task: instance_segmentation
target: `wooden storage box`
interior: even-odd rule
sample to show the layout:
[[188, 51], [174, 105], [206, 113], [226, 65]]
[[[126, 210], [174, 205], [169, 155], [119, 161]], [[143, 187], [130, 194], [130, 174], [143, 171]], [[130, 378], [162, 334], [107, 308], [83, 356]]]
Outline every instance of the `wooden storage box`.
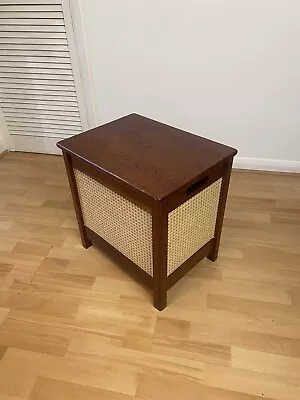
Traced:
[[57, 143], [63, 152], [83, 244], [86, 248], [94, 243], [118, 258], [120, 265], [131, 269], [153, 287], [155, 308], [161, 310], [167, 305], [167, 290], [193, 266], [205, 256], [214, 261], [217, 257], [232, 162], [236, 150], [134, 114]]

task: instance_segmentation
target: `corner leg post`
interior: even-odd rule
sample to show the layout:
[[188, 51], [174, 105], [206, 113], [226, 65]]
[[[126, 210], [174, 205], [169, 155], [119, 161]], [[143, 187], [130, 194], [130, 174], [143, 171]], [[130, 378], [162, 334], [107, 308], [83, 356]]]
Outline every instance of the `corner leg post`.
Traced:
[[72, 195], [78, 225], [82, 244], [84, 248], [88, 248], [93, 244], [88, 238], [84, 226], [84, 221], [81, 208], [79, 196], [77, 188], [71, 156], [63, 150], [63, 155], [67, 174], [70, 187]]
[[232, 168], [233, 159], [232, 158], [228, 164], [224, 168], [224, 173], [222, 181], [218, 210], [217, 215], [216, 225], [215, 229], [214, 242], [213, 248], [211, 252], [207, 257], [209, 259], [214, 262], [218, 257], [221, 235], [222, 229], [227, 198], [230, 180]]

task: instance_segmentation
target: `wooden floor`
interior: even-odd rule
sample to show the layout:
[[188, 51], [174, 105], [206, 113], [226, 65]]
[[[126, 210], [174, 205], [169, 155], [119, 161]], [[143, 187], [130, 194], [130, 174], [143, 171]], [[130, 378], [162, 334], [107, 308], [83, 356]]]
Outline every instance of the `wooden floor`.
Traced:
[[214, 264], [205, 259], [169, 291], [169, 306], [161, 313], [152, 308], [150, 292], [127, 276], [123, 269], [95, 248], [85, 250], [81, 246], [61, 156], [8, 153], [0, 161], [0, 400], [32, 399], [37, 400], [135, 400], [250, 400], [263, 399], [300, 400], [300, 175], [241, 172], [235, 170], [232, 179], [219, 258]]

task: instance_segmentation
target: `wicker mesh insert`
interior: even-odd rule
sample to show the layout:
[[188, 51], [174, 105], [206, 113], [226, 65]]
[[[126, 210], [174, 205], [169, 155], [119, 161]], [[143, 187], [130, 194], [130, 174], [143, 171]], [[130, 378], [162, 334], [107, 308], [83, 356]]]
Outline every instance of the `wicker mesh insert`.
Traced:
[[221, 178], [168, 214], [168, 256], [167, 275], [169, 275], [211, 239], [214, 237], [214, 233], [216, 221], [222, 178]]
[[152, 246], [152, 215], [123, 197], [80, 171], [75, 169], [74, 171], [85, 224], [85, 225], [100, 236], [150, 275], [153, 276]]
[[[152, 237], [152, 218], [151, 214], [87, 175], [76, 169], [74, 171], [85, 225], [95, 232], [150, 275], [153, 276]], [[211, 239], [214, 235], [222, 178], [215, 182], [168, 214], [168, 245], [167, 272], [168, 276]]]

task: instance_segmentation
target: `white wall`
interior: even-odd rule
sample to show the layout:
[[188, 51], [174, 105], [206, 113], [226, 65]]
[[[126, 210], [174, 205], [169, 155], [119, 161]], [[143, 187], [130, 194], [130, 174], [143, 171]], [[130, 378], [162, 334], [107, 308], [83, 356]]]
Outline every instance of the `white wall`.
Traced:
[[101, 124], [128, 113], [136, 112], [235, 147], [239, 150], [238, 166], [300, 171], [300, 4], [299, 0], [129, 0], [111, 0], [107, 2], [96, 0], [81, 0], [82, 16], [97, 122]]

